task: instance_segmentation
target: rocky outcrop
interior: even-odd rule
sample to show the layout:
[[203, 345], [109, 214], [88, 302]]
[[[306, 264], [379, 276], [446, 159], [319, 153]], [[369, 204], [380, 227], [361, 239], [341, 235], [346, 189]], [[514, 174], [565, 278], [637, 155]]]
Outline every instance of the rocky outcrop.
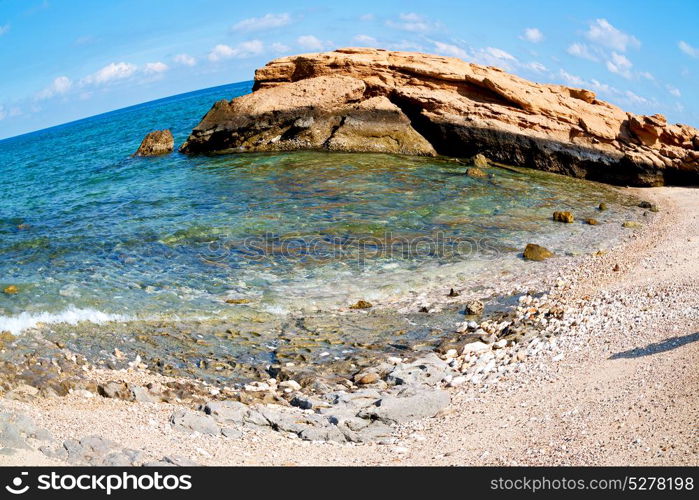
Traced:
[[157, 156], [170, 153], [174, 151], [174, 138], [170, 130], [166, 129], [167, 130], [156, 130], [146, 135], [134, 156]]
[[481, 152], [492, 161], [618, 184], [650, 185], [699, 183], [699, 131], [689, 126], [668, 124], [662, 115], [639, 116], [600, 100], [590, 90], [534, 83], [494, 68], [467, 63], [455, 58], [363, 48], [349, 48], [325, 53], [309, 54], [276, 59], [256, 71], [253, 93], [230, 101], [217, 102], [182, 146], [181, 151], [190, 153], [316, 149], [334, 151], [380, 152], [469, 157]]

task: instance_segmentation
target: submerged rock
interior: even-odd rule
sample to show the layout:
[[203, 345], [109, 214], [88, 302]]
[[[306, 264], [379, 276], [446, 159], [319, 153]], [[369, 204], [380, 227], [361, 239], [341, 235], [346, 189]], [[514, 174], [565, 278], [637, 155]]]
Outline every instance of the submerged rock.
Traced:
[[156, 156], [170, 153], [174, 151], [174, 138], [170, 130], [166, 129], [167, 130], [158, 130], [151, 132], [146, 135], [134, 156], [142, 156], [146, 157], [151, 156]]
[[477, 300], [473, 300], [465, 303], [465, 313], [468, 315], [481, 315], [484, 311], [484, 305], [482, 301]]
[[471, 167], [466, 170], [466, 175], [473, 178], [487, 178], [488, 176], [486, 172], [477, 167]]
[[553, 220], [558, 222], [569, 223], [573, 223], [574, 221], [574, 217], [572, 213], [567, 211], [555, 211], [553, 214]]
[[586, 220], [585, 218], [585, 223], [589, 225], [598, 225], [598, 221], [596, 219], [592, 218], [587, 218]]
[[476, 155], [475, 155], [473, 159], [473, 163], [476, 168], [478, 169], [482, 169], [487, 168], [489, 165], [488, 159], [482, 154], [480, 153]]
[[350, 309], [368, 309], [374, 306], [369, 302], [365, 300], [360, 300], [354, 304], [350, 306]]
[[19, 292], [19, 288], [15, 285], [10, 285], [6, 287], [5, 287], [3, 291], [6, 294], [11, 295], [18, 294]]
[[601, 202], [598, 207], [598, 208], [600, 211], [604, 211], [608, 209], [608, 207], [607, 203], [603, 202]]
[[698, 130], [686, 125], [668, 124], [662, 115], [643, 116], [630, 113], [598, 99], [593, 91], [559, 85], [533, 83], [495, 68], [468, 63], [455, 58], [368, 48], [344, 48], [336, 51], [285, 57], [272, 61], [256, 71], [252, 94], [216, 103], [196, 127], [180, 150], [185, 153], [202, 153], [218, 151], [280, 151], [306, 149], [472, 157], [478, 153], [500, 163], [551, 171], [576, 177], [627, 185], [699, 184]]
[[523, 255], [526, 260], [542, 261], [551, 257], [554, 255], [551, 251], [542, 246], [536, 244], [528, 243], [524, 251]]

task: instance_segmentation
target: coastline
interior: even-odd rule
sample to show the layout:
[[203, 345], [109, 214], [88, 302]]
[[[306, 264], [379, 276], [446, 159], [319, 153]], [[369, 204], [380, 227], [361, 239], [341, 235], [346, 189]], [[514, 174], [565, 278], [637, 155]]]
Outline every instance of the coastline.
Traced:
[[[661, 212], [643, 229], [630, 231], [625, 241], [603, 255], [566, 258], [555, 273], [535, 278], [540, 290], [549, 289], [550, 300], [568, 309], [565, 315], [580, 324], [556, 336], [555, 347], [530, 348], [521, 368], [486, 389], [475, 383], [448, 389], [452, 403], [435, 417], [402, 424], [388, 444], [312, 442], [265, 429], [248, 429], [235, 439], [197, 434], [184, 442], [185, 433], [170, 426], [170, 415], [183, 404], [132, 402], [74, 393], [64, 397], [30, 398], [26, 401], [2, 400], [3, 411], [12, 410], [27, 414], [40, 426], [47, 429], [57, 442], [96, 434], [127, 448], [146, 450], [146, 461], [156, 461], [165, 456], [178, 455], [203, 465], [407, 464], [421, 465], [472, 464], [610, 464], [697, 464], [697, 443], [691, 426], [698, 420], [693, 391], [699, 380], [698, 369], [692, 365], [699, 348], [691, 336], [699, 332], [699, 312], [695, 301], [699, 293], [699, 248], [696, 191], [690, 188], [654, 188], [625, 190], [659, 204]], [[40, 465], [53, 462], [41, 453], [20, 451], [0, 458], [2, 464]], [[139, 370], [137, 365], [116, 376], [142, 383], [167, 380]], [[678, 336], [677, 346], [644, 356], [643, 347]], [[116, 373], [105, 370], [103, 376], [115, 378]]]

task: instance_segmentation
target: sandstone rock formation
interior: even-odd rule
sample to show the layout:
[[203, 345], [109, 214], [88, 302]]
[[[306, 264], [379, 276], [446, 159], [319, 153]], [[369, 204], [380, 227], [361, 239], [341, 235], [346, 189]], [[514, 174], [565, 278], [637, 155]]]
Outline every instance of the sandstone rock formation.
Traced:
[[156, 130], [146, 135], [134, 156], [156, 156], [171, 153], [174, 149], [174, 138], [170, 130], [166, 129], [167, 130]]
[[217, 102], [182, 146], [181, 152], [190, 153], [316, 149], [335, 151], [381, 152], [469, 157], [481, 152], [493, 161], [619, 184], [650, 185], [699, 183], [699, 131], [689, 126], [668, 124], [662, 115], [644, 116], [629, 113], [596, 98], [592, 91], [555, 85], [533, 83], [495, 68], [471, 64], [455, 58], [363, 48], [349, 48], [325, 53], [308, 54], [275, 59], [255, 73], [254, 93], [231, 100]]

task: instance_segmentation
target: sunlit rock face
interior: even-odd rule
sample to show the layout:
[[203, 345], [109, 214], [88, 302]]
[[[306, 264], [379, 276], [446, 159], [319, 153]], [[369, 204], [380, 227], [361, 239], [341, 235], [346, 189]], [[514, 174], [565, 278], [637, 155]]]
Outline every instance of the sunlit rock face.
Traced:
[[493, 67], [486, 67], [447, 57], [364, 48], [349, 48], [328, 52], [277, 58], [255, 72], [254, 93], [228, 101], [218, 101], [191, 134], [180, 150], [185, 153], [233, 151], [283, 151], [305, 149], [352, 152], [379, 152], [466, 157], [481, 153], [494, 161], [618, 184], [642, 185], [687, 184], [699, 182], [699, 131], [686, 125], [669, 125], [661, 115], [645, 116], [632, 114], [599, 99], [589, 90], [531, 82]]

